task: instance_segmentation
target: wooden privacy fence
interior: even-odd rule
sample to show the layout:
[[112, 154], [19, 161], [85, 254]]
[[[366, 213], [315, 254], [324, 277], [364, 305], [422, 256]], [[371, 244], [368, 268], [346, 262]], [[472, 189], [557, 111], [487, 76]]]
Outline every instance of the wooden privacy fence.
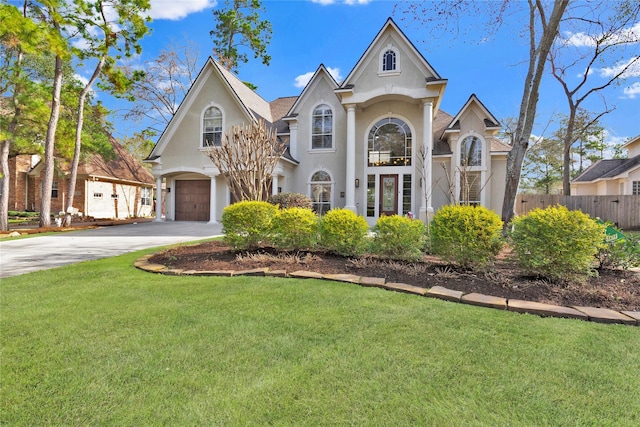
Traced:
[[640, 195], [604, 196], [575, 196], [532, 194], [518, 194], [516, 201], [515, 211], [519, 215], [523, 215], [536, 208], [543, 208], [554, 205], [562, 205], [571, 210], [579, 210], [593, 217], [597, 217], [604, 221], [609, 221], [616, 224], [620, 228], [624, 230], [635, 229], [640, 229]]

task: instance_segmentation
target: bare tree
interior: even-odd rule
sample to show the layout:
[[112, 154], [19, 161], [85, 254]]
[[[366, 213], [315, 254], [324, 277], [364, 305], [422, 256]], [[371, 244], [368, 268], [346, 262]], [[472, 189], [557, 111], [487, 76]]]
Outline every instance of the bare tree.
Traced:
[[[640, 56], [634, 56], [630, 59], [620, 61], [604, 72], [596, 73], [596, 68], [599, 63], [615, 62], [617, 54], [626, 47], [640, 44], [640, 35], [632, 29], [640, 13], [640, 3], [632, 0], [612, 4], [615, 11], [611, 13], [611, 4], [600, 3], [578, 19], [572, 19], [567, 22], [576, 24], [578, 30], [561, 37], [549, 54], [552, 74], [561, 86], [566, 97], [569, 110], [563, 139], [564, 151], [563, 194], [570, 195], [570, 187], [571, 175], [570, 170], [572, 147], [576, 140], [576, 134], [582, 133], [598, 122], [601, 117], [616, 108], [607, 104], [606, 98], [602, 96], [603, 109], [586, 123], [578, 124], [578, 111], [582, 104], [593, 95], [601, 94], [603, 90], [629, 75], [629, 71], [640, 65]], [[606, 80], [590, 85], [594, 75], [604, 77]], [[578, 81], [572, 88], [569, 81], [574, 79], [576, 75], [580, 76]], [[571, 50], [572, 54], [567, 56], [567, 50]]]
[[[529, 46], [527, 71], [523, 86], [523, 91], [517, 123], [512, 140], [512, 149], [508, 154], [502, 213], [502, 218], [506, 227], [515, 214], [515, 203], [522, 167], [536, 116], [540, 84], [544, 73], [546, 61], [558, 33], [561, 21], [569, 4], [569, 0], [555, 0], [549, 4], [541, 0], [527, 0], [527, 22], [522, 24], [527, 33]], [[499, 2], [476, 2], [469, 0], [458, 0], [453, 2], [442, 1], [409, 5], [409, 10], [417, 21], [432, 25], [435, 21], [446, 22], [445, 28], [449, 26], [451, 21], [459, 23], [462, 16], [487, 16], [488, 25], [482, 28], [498, 28], [506, 18], [506, 12], [513, 7], [519, 7], [522, 3], [506, 0]], [[435, 26], [442, 31], [443, 25]]]
[[266, 200], [269, 195], [268, 190], [272, 182], [272, 175], [278, 161], [286, 149], [284, 143], [278, 141], [275, 130], [268, 128], [264, 121], [260, 121], [251, 125], [243, 125], [233, 126], [229, 132], [224, 133], [219, 146], [210, 147], [207, 153], [214, 164], [225, 177], [231, 192], [236, 200]]
[[145, 62], [142, 71], [130, 68], [127, 73], [133, 80], [136, 74], [138, 78], [133, 84], [133, 96], [135, 103], [125, 116], [134, 120], [148, 120], [150, 124], [147, 131], [160, 132], [164, 129], [176, 112], [180, 104], [197, 77], [199, 52], [199, 48], [192, 42], [187, 42], [182, 45], [172, 42], [168, 47], [160, 52], [157, 58]]

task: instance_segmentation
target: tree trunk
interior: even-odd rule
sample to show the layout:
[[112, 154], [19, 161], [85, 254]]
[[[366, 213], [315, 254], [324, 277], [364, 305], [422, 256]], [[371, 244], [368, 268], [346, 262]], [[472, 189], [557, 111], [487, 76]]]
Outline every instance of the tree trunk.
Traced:
[[55, 63], [55, 69], [52, 96], [51, 113], [46, 133], [45, 144], [44, 170], [41, 191], [41, 199], [39, 227], [49, 227], [51, 223], [50, 215], [51, 211], [51, 194], [54, 176], [54, 156], [55, 138], [60, 110], [60, 98], [62, 82], [62, 60], [60, 56], [56, 54]]
[[573, 143], [573, 132], [575, 124], [576, 110], [576, 106], [574, 106], [572, 102], [569, 102], [570, 106], [570, 111], [563, 143], [564, 148], [563, 159], [563, 195], [570, 195], [571, 191], [570, 189], [571, 173], [570, 167], [571, 165], [571, 147]]
[[8, 205], [10, 182], [9, 165], [8, 161], [10, 144], [10, 140], [9, 139], [2, 141], [0, 148], [1, 152], [0, 157], [0, 174], [2, 187], [0, 191], [0, 231], [8, 231]]
[[[522, 168], [535, 118], [539, 93], [539, 88], [548, 55], [556, 37], [561, 19], [568, 4], [568, 0], [555, 0], [552, 12], [547, 24], [544, 20], [544, 10], [540, 1], [529, 0], [530, 12], [530, 50], [529, 65], [524, 87], [518, 124], [515, 135], [513, 146], [507, 157], [507, 165], [502, 213], [502, 219], [506, 228], [515, 214], [515, 204]], [[535, 33], [536, 13], [541, 15], [543, 33], [539, 44], [536, 48]]]
[[81, 140], [84, 118], [84, 109], [86, 97], [91, 89], [92, 86], [101, 72], [106, 60], [106, 56], [102, 56], [93, 73], [90, 79], [80, 93], [78, 105], [76, 131], [74, 149], [74, 154], [71, 167], [68, 191], [66, 201], [66, 211], [63, 226], [71, 226], [72, 217], [72, 213], [79, 161], [81, 152], [82, 138]]

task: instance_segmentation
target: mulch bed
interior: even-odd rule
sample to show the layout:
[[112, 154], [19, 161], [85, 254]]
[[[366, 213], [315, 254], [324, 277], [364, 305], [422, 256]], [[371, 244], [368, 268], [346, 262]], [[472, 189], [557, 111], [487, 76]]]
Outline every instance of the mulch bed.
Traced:
[[492, 266], [481, 272], [466, 271], [450, 265], [436, 257], [426, 256], [421, 262], [410, 263], [386, 260], [373, 257], [347, 258], [321, 252], [279, 253], [267, 247], [258, 251], [234, 253], [222, 241], [211, 241], [195, 245], [182, 245], [154, 255], [149, 261], [176, 269], [203, 271], [220, 270], [247, 270], [266, 267], [272, 270], [285, 270], [289, 272], [303, 270], [327, 274], [343, 273], [372, 277], [383, 277], [388, 282], [397, 282], [427, 288], [441, 286], [466, 293], [475, 292], [493, 296], [539, 302], [564, 306], [585, 306], [607, 308], [618, 310], [640, 311], [640, 274], [630, 271], [603, 269], [599, 271], [599, 276], [591, 278], [584, 284], [554, 284], [539, 278], [528, 276], [517, 266], [508, 252], [503, 252]]

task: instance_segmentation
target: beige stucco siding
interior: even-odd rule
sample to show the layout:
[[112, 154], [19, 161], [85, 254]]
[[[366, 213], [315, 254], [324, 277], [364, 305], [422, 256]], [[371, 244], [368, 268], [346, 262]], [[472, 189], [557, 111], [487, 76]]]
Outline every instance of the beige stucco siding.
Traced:
[[202, 137], [202, 129], [201, 125], [202, 115], [208, 106], [215, 106], [221, 110], [223, 115], [223, 132], [227, 132], [233, 125], [248, 123], [249, 119], [225, 85], [212, 75], [193, 99], [189, 108], [185, 113], [162, 152], [163, 171], [180, 170], [202, 170], [213, 167], [211, 160], [201, 149]]

